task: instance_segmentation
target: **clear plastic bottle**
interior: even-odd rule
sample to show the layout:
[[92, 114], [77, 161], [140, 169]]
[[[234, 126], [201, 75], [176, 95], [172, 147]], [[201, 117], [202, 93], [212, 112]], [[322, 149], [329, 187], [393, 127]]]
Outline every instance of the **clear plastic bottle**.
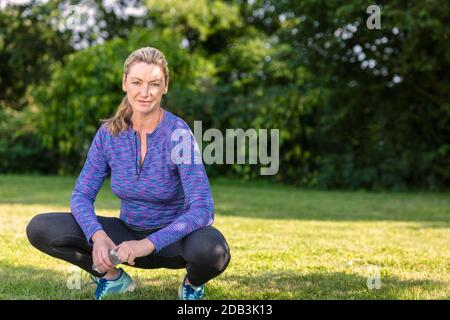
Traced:
[[[112, 248], [109, 252], [109, 256], [111, 263], [115, 266], [122, 263], [122, 262], [118, 256], [116, 251], [113, 249]], [[102, 272], [98, 270], [95, 264], [93, 264], [92, 269], [97, 272], [99, 273], [103, 273]]]

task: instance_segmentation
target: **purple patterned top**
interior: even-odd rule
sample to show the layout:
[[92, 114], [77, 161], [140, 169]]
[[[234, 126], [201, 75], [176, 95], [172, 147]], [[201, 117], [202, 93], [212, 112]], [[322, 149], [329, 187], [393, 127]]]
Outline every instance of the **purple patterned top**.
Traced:
[[[195, 152], [199, 155], [195, 139], [188, 125], [182, 119], [164, 109], [163, 119], [152, 133], [147, 133], [147, 151], [142, 167], [140, 163], [141, 143], [139, 134], [131, 127], [114, 137], [106, 130], [106, 124], [101, 125], [92, 141], [85, 163], [76, 182], [71, 199], [71, 211], [90, 244], [92, 235], [103, 228], [98, 221], [94, 209], [95, 199], [106, 177], [111, 173], [111, 191], [121, 199], [120, 219], [130, 226], [140, 229], [163, 228], [148, 236], [158, 251], [198, 229], [212, 224], [214, 219], [214, 204], [208, 179], [203, 164], [194, 161]], [[190, 140], [191, 161], [178, 164], [172, 161], [171, 154], [175, 145]], [[183, 134], [178, 141], [173, 141], [172, 134], [176, 129], [182, 129]]]

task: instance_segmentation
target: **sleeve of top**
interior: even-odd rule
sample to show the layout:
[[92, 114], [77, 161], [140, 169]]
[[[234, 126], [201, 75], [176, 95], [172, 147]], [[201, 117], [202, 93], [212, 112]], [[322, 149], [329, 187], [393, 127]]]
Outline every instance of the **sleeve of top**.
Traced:
[[[183, 139], [190, 136], [187, 140], [190, 145], [191, 155], [191, 162], [177, 164], [177, 166], [185, 197], [185, 201], [188, 205], [188, 210], [176, 219], [169, 225], [147, 237], [155, 246], [155, 252], [159, 251], [165, 247], [181, 239], [192, 232], [206, 226], [212, 225], [214, 218], [214, 203], [208, 179], [203, 163], [202, 163], [199, 149], [191, 130], [187, 128]], [[197, 162], [193, 161], [196, 157]]]
[[97, 195], [105, 179], [110, 172], [110, 168], [105, 156], [103, 146], [105, 135], [105, 130], [102, 125], [97, 131], [90, 146], [85, 163], [79, 175], [74, 188], [71, 199], [71, 210], [72, 214], [84, 233], [88, 242], [92, 245], [91, 237], [96, 231], [104, 229], [98, 221], [94, 209], [94, 203]]

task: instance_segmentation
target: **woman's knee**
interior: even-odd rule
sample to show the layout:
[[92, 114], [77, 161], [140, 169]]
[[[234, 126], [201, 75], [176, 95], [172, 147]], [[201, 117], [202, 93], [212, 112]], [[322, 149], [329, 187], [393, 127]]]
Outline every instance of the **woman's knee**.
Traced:
[[39, 248], [43, 246], [48, 245], [49, 240], [49, 232], [51, 229], [51, 225], [49, 224], [48, 213], [43, 213], [35, 216], [31, 219], [27, 225], [26, 230], [27, 237], [30, 243], [37, 248]]
[[212, 252], [210, 253], [212, 257], [213, 262], [213, 266], [217, 271], [221, 273], [222, 272], [226, 269], [231, 259], [231, 255], [230, 250], [227, 243], [224, 241], [215, 244], [212, 249]]
[[210, 268], [215, 270], [219, 273], [223, 272], [227, 267], [231, 259], [230, 249], [226, 241], [223, 236], [221, 234], [212, 236], [205, 237], [198, 241], [193, 245], [192, 252], [193, 263], [201, 266]]

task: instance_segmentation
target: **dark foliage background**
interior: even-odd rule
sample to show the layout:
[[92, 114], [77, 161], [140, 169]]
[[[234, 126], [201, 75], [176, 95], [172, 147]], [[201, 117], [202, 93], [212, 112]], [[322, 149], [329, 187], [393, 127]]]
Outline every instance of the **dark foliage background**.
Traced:
[[383, 189], [403, 190], [407, 189], [444, 190], [450, 186], [450, 127], [448, 18], [449, 1], [377, 1], [381, 11], [381, 29], [370, 29], [366, 27], [368, 1], [205, 1], [116, 1], [113, 7], [105, 1], [33, 1], [23, 5], [5, 4], [0, 10], [0, 172], [75, 174], [79, 172], [100, 119], [112, 115], [121, 99], [120, 78], [124, 59], [135, 49], [145, 46], [157, 47], [165, 53], [170, 65], [171, 85], [163, 105], [192, 125], [194, 120], [202, 120], [204, 128], [280, 128], [280, 169], [278, 175], [261, 177], [258, 165], [211, 165], [207, 167], [210, 176], [226, 175], [249, 179], [265, 179], [308, 187], [376, 190]]

